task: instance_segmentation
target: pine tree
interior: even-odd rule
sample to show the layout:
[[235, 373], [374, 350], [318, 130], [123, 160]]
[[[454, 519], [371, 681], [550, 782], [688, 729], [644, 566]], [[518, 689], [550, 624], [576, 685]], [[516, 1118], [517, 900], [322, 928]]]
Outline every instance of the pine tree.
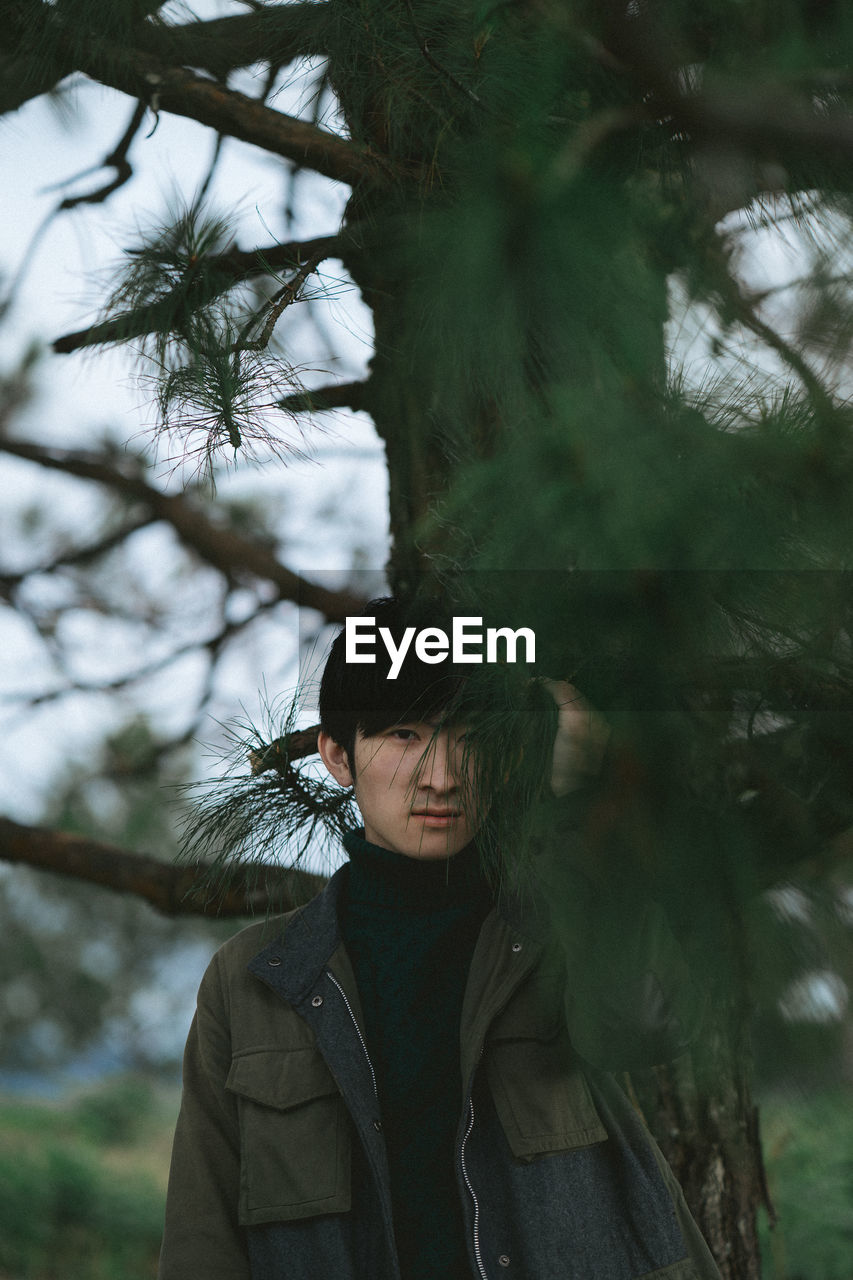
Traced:
[[[450, 594], [474, 587], [495, 617], [537, 630], [540, 669], [573, 680], [610, 718], [616, 746], [587, 833], [601, 854], [627, 840], [674, 915], [691, 924], [713, 1014], [692, 1065], [635, 1085], [727, 1278], [759, 1275], [755, 1213], [765, 1195], [748, 1045], [754, 939], [748, 917], [762, 888], [830, 867], [853, 820], [853, 678], [850, 586], [853, 456], [845, 380], [853, 311], [845, 253], [853, 156], [849, 73], [853, 20], [843, 4], [546, 0], [461, 4], [454, 0], [349, 0], [264, 4], [204, 22], [166, 15], [156, 3], [8, 0], [0, 9], [10, 40], [3, 58], [6, 111], [79, 70], [139, 103], [108, 164], [124, 182], [134, 139], [151, 113], [175, 112], [351, 187], [340, 232], [308, 241], [234, 248], [224, 221], [191, 192], [184, 211], [148, 242], [132, 246], [99, 325], [56, 341], [59, 352], [143, 338], [158, 379], [163, 428], [174, 432], [205, 473], [258, 448], [286, 462], [288, 418], [345, 406], [368, 410], [387, 449], [393, 550], [387, 574], [398, 592], [427, 576]], [[366, 382], [302, 387], [298, 352], [277, 349], [274, 328], [328, 259], [341, 259], [374, 314], [375, 350]], [[744, 228], [790, 223], [800, 242], [805, 272], [783, 301], [749, 288], [743, 267]], [[336, 129], [276, 110], [273, 87], [305, 58], [320, 59], [315, 102], [338, 104]], [[671, 318], [692, 308], [706, 316], [703, 377], [681, 368]], [[267, 79], [257, 100], [228, 87], [232, 71], [260, 63]]]

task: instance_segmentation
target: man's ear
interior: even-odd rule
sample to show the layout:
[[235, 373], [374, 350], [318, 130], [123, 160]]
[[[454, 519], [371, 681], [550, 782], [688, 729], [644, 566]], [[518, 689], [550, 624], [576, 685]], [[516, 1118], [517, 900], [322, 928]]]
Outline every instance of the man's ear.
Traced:
[[345, 749], [328, 734], [321, 730], [318, 734], [318, 751], [329, 773], [344, 787], [352, 786], [354, 782], [347, 753]]

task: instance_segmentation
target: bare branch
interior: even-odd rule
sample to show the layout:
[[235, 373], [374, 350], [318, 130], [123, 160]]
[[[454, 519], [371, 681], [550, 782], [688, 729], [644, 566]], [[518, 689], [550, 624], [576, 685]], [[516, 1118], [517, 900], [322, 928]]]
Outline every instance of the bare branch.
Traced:
[[298, 118], [284, 114], [244, 94], [182, 68], [171, 67], [139, 51], [117, 46], [110, 46], [85, 59], [80, 69], [95, 80], [137, 98], [145, 98], [156, 111], [162, 110], [193, 119], [220, 132], [312, 169], [328, 178], [354, 186], [364, 181], [381, 182], [388, 176], [378, 157], [356, 144]]
[[[154, 660], [136, 668], [125, 675], [104, 681], [86, 681], [70, 678], [63, 686], [38, 694], [21, 697], [13, 693], [0, 695], [0, 701], [21, 703], [30, 709], [57, 701], [73, 693], [99, 694], [117, 692], [161, 672], [185, 656], [207, 649], [215, 652], [219, 641], [227, 639], [225, 632], [232, 628], [226, 628], [216, 636], [207, 640], [190, 641]], [[178, 739], [167, 742], [164, 749], [169, 750], [183, 739]]]
[[[239, 282], [297, 266], [309, 259], [319, 260], [340, 255], [345, 241], [344, 235], [327, 235], [301, 241], [292, 241], [253, 250], [232, 249], [225, 253], [211, 256], [203, 262], [205, 270], [198, 278], [210, 288], [199, 299], [199, 305], [209, 302], [224, 290]], [[107, 321], [56, 339], [52, 345], [55, 352], [65, 354], [87, 347], [141, 337], [155, 331], [164, 318], [171, 320], [175, 313], [175, 296], [171, 292], [159, 302], [149, 307], [126, 312]]]
[[833, 418], [833, 400], [806, 359], [757, 313], [762, 296], [748, 294], [741, 283], [730, 270], [724, 254], [720, 254], [717, 261], [712, 264], [716, 273], [718, 287], [727, 305], [740, 323], [773, 350], [800, 380], [811, 402], [813, 409], [823, 423], [830, 423]]
[[0, 451], [31, 461], [46, 468], [101, 484], [131, 500], [145, 504], [154, 515], [172, 526], [186, 546], [192, 548], [199, 557], [227, 576], [246, 574], [274, 583], [281, 598], [318, 611], [331, 621], [343, 621], [348, 615], [360, 612], [365, 601], [348, 591], [331, 591], [302, 577], [284, 566], [269, 549], [223, 525], [216, 524], [186, 495], [167, 494], [149, 485], [137, 469], [124, 469], [96, 454], [52, 449], [25, 441], [2, 438], [0, 442]]
[[132, 176], [133, 170], [127, 158], [127, 152], [142, 124], [147, 108], [145, 101], [139, 101], [135, 107], [126, 130], [116, 147], [104, 158], [103, 167], [112, 168], [116, 171], [113, 180], [91, 193], [62, 199], [57, 212], [73, 208], [83, 203], [102, 203], [116, 190], [127, 183]]
[[249, 758], [252, 774], [258, 775], [271, 770], [284, 774], [292, 762], [317, 753], [317, 739], [321, 726], [317, 724], [305, 729], [292, 731], [284, 736], [277, 738], [262, 748], [250, 752]]
[[331, 384], [323, 387], [290, 394], [277, 402], [279, 408], [292, 413], [325, 411], [340, 408], [361, 409], [365, 407], [365, 395], [368, 384], [362, 381], [354, 381], [345, 383]]
[[49, 574], [63, 568], [86, 564], [106, 554], [120, 545], [132, 534], [152, 523], [153, 517], [147, 516], [141, 519], [133, 521], [89, 544], [72, 549], [57, 556], [47, 564], [34, 566], [14, 574], [0, 574], [0, 593], [5, 594], [10, 592], [31, 576]]
[[[245, 630], [259, 615], [273, 607], [278, 601], [257, 602], [254, 612], [239, 621], [225, 623], [214, 635], [189, 641], [171, 650], [162, 656], [135, 668], [126, 674], [107, 681], [86, 681], [68, 678], [63, 686], [36, 695], [0, 694], [0, 702], [15, 703], [31, 708], [59, 700], [73, 693], [110, 693], [125, 689], [164, 670], [187, 655], [199, 653], [206, 650], [209, 656], [208, 686], [219, 655], [228, 641]], [[164, 754], [191, 738], [195, 730], [191, 727], [188, 731], [163, 742], [160, 752]], [[199, 710], [203, 707], [209, 688], [198, 701]], [[43, 630], [28, 611], [28, 613], [38, 630]], [[112, 609], [111, 617], [119, 616]], [[300, 754], [311, 754], [306, 750]]]
[[213, 883], [206, 864], [174, 865], [114, 845], [67, 832], [25, 826], [0, 817], [0, 860], [60, 874], [146, 900], [159, 911], [170, 916], [189, 915], [241, 916], [273, 910], [283, 912], [307, 901], [323, 888], [326, 878], [295, 868], [244, 865], [216, 873]]
[[829, 418], [832, 410], [832, 401], [820, 380], [803, 356], [793, 347], [774, 329], [759, 317], [747, 298], [741, 293], [737, 300], [737, 313], [740, 320], [745, 326], [777, 353], [780, 357], [799, 378], [806, 390], [816, 412], [823, 418]]
[[283, 311], [298, 299], [301, 290], [308, 276], [314, 272], [322, 259], [320, 255], [315, 255], [297, 271], [291, 280], [287, 281], [268, 303], [264, 304], [267, 314], [260, 334], [256, 340], [248, 340], [247, 335], [258, 321], [256, 316], [252, 317], [235, 345], [234, 350], [260, 351], [266, 349], [272, 336], [275, 326]]

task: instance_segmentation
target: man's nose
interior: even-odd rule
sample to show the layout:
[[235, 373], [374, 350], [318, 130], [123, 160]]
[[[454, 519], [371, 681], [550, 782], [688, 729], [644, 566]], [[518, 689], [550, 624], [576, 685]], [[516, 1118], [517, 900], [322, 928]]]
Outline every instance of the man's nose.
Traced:
[[456, 751], [455, 746], [451, 746], [447, 734], [439, 734], [429, 746], [424, 773], [426, 783], [435, 789], [448, 790], [453, 789], [458, 785], [456, 773]]

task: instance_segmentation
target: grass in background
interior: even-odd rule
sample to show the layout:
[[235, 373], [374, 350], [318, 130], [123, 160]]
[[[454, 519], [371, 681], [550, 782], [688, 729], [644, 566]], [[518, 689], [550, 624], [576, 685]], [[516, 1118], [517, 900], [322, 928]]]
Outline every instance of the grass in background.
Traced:
[[762, 1134], [770, 1193], [778, 1215], [778, 1224], [772, 1231], [762, 1222], [762, 1253], [765, 1280], [853, 1280], [853, 1091], [817, 1089], [808, 1094], [770, 1095], [761, 1105]]
[[[154, 1280], [159, 1247], [170, 1146], [178, 1102], [177, 1090], [162, 1091], [145, 1080], [126, 1078], [107, 1082], [95, 1090], [61, 1103], [0, 1100], [0, 1280]], [[817, 1089], [809, 1094], [771, 1094], [762, 1102], [762, 1125], [769, 1186], [780, 1219], [774, 1231], [762, 1224], [763, 1280], [853, 1280], [853, 1093]]]
[[176, 1092], [165, 1094], [144, 1080], [118, 1079], [78, 1098], [59, 1103], [7, 1101], [0, 1102], [0, 1280], [152, 1280], [156, 1273], [171, 1136], [177, 1108]]

